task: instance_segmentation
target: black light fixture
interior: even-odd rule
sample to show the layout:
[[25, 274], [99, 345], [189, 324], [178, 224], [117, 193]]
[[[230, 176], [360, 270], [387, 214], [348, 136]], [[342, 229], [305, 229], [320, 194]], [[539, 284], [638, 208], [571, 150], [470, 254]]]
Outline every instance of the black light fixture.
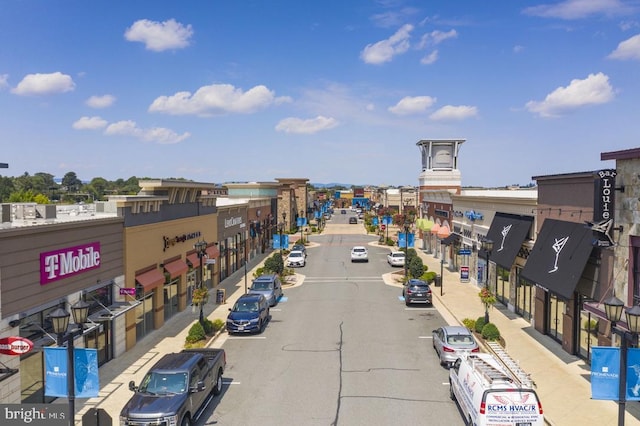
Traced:
[[74, 353], [74, 337], [83, 335], [84, 329], [84, 324], [87, 320], [90, 305], [86, 302], [81, 300], [71, 306], [74, 322], [78, 327], [69, 331], [70, 313], [61, 307], [56, 309], [49, 314], [54, 332], [57, 336], [57, 344], [60, 348], [67, 342], [67, 392], [69, 407], [69, 426], [75, 425], [75, 376]]
[[[490, 256], [493, 249], [494, 242], [490, 239], [486, 238], [482, 240], [482, 247], [486, 254], [486, 271], [485, 290], [490, 291], [489, 283], [490, 275]], [[485, 303], [485, 324], [489, 323], [489, 315], [488, 308], [489, 310], [489, 305]]]
[[[205, 288], [204, 281], [204, 267], [203, 260], [206, 256], [206, 248], [208, 247], [208, 243], [202, 239], [202, 241], [198, 241], [194, 244], [194, 248], [200, 261], [200, 270], [198, 274], [198, 279], [197, 288], [201, 294]], [[203, 314], [204, 299], [199, 301], [199, 320], [200, 324], [204, 327], [204, 312]]]
[[618, 425], [622, 426], [625, 422], [626, 389], [627, 373], [627, 357], [629, 344], [636, 346], [638, 339], [638, 335], [640, 332], [640, 306], [635, 305], [625, 310], [625, 313], [628, 330], [618, 327], [617, 324], [620, 320], [625, 303], [613, 295], [613, 296], [603, 302], [605, 306], [605, 313], [607, 318], [611, 323], [611, 327], [612, 333], [621, 336], [620, 353], [620, 362], [618, 410]]

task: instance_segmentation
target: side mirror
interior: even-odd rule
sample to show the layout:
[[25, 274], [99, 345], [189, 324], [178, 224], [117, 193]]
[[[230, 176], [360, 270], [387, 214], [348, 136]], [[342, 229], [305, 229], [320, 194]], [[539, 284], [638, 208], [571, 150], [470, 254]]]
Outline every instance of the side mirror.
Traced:
[[129, 390], [135, 392], [137, 389], [136, 385], [135, 387], [135, 383], [133, 380], [129, 382]]

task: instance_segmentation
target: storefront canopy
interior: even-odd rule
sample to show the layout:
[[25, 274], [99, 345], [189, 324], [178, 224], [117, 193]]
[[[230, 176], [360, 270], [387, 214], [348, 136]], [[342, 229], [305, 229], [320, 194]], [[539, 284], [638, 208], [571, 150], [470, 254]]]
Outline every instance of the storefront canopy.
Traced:
[[220, 252], [217, 246], [215, 245], [214, 245], [206, 248], [206, 252], [209, 259], [215, 259], [219, 257], [220, 256]]
[[200, 265], [200, 258], [199, 258], [197, 253], [194, 253], [187, 255], [187, 261], [191, 264], [193, 268], [198, 268]]
[[140, 274], [135, 277], [136, 282], [142, 286], [145, 292], [151, 291], [156, 287], [164, 283], [165, 279], [164, 275], [159, 269], [154, 269], [147, 272]]
[[[490, 254], [490, 259], [505, 269], [510, 270], [519, 251], [524, 241], [528, 235], [533, 222], [533, 217], [509, 214], [497, 212], [494, 217], [489, 230], [487, 234], [487, 238], [493, 241], [493, 249]], [[485, 250], [481, 249], [479, 253], [479, 257], [486, 258], [487, 254]]]
[[552, 219], [546, 219], [522, 272], [522, 276], [526, 279], [565, 299], [571, 299], [593, 248], [593, 238], [592, 231], [583, 224]]
[[189, 268], [185, 261], [181, 259], [178, 259], [171, 262], [163, 264], [165, 271], [169, 273], [172, 279], [178, 277], [187, 271]]
[[457, 242], [461, 239], [460, 235], [455, 233], [451, 233], [450, 235], [443, 239], [441, 243], [447, 246]]

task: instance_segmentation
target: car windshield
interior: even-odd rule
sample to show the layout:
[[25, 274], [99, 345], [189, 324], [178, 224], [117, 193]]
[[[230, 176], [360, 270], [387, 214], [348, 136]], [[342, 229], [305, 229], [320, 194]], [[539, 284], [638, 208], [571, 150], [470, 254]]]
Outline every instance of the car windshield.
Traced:
[[367, 250], [363, 248], [354, 248], [353, 251], [356, 252], [364, 252]]
[[293, 252], [291, 253], [290, 253], [289, 257], [303, 257], [302, 252]]
[[258, 302], [246, 301], [238, 301], [234, 306], [233, 311], [236, 312], [256, 312], [260, 309], [259, 308]]
[[394, 253], [393, 252], [392, 257], [404, 257], [404, 254], [402, 253]]
[[273, 288], [273, 284], [270, 282], [261, 281], [257, 281], [252, 284], [251, 289], [254, 290], [270, 290]]
[[464, 345], [473, 343], [472, 337], [469, 335], [449, 335], [447, 338], [447, 343], [453, 345]]
[[187, 391], [187, 373], [159, 373], [151, 372], [144, 377], [139, 388], [139, 392], [160, 395], [183, 393]]

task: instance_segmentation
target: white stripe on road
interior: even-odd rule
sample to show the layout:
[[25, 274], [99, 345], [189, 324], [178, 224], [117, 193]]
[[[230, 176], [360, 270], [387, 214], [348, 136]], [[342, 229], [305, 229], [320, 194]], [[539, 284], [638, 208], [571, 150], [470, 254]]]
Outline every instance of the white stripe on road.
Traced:
[[237, 340], [256, 339], [266, 339], [266, 337], [264, 336], [230, 336], [226, 339], [231, 340]]
[[420, 336], [417, 338], [422, 339], [433, 339], [433, 336]]

